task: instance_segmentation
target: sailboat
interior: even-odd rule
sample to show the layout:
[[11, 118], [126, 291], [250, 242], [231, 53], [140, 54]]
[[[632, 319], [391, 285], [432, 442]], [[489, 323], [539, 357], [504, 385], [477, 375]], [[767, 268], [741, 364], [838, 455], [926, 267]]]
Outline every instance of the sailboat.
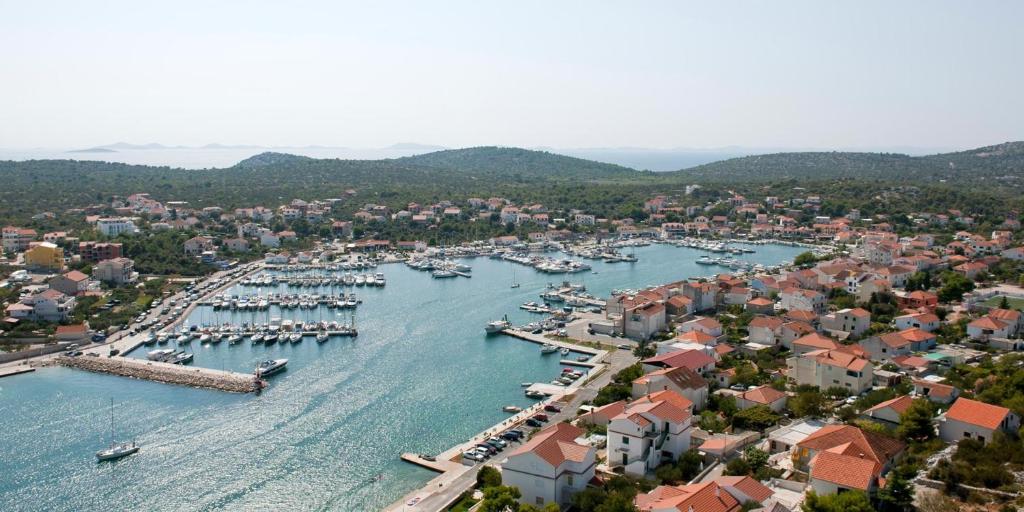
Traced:
[[520, 287], [520, 284], [516, 281], [515, 272], [515, 267], [513, 267], [513, 281], [511, 285], [511, 288], [515, 289]]
[[96, 452], [97, 461], [99, 462], [119, 459], [138, 452], [140, 448], [134, 441], [130, 442], [124, 442], [118, 443], [114, 441], [114, 415], [113, 398], [111, 398], [111, 445], [107, 448]]

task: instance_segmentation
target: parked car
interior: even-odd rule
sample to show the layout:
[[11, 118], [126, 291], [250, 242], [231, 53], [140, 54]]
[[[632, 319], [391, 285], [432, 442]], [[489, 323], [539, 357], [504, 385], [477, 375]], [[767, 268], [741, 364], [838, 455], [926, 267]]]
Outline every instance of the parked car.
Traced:
[[478, 453], [468, 451], [463, 453], [463, 458], [469, 460], [476, 462], [482, 462], [486, 459]]
[[542, 427], [542, 423], [540, 421], [533, 418], [528, 418], [524, 423], [528, 426], [536, 428]]
[[495, 442], [502, 448], [508, 447], [508, 443], [504, 440], [498, 437], [492, 437], [488, 440], [491, 441]]
[[102, 342], [106, 340], [106, 335], [101, 333], [96, 333], [91, 336], [91, 341], [96, 342]]
[[521, 438], [525, 437], [525, 433], [521, 430], [517, 429], [509, 429], [507, 432], [511, 433], [515, 435], [519, 438], [521, 439]]
[[479, 443], [475, 446], [483, 450], [485, 450], [491, 455], [493, 455], [497, 453], [497, 449], [495, 447], [485, 443]]
[[532, 417], [540, 421], [545, 422], [549, 421], [549, 418], [547, 414], [542, 413], [538, 413]]
[[544, 406], [544, 410], [555, 413], [561, 412], [561, 408], [553, 404], [548, 404]]

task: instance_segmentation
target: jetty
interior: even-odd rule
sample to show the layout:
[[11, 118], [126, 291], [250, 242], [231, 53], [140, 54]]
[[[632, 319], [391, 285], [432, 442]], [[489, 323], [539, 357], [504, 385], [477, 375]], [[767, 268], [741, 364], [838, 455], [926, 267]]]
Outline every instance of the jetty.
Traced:
[[35, 368], [30, 366], [24, 365], [19, 365], [17, 366], [11, 366], [0, 368], [0, 378], [5, 377], [17, 375], [36, 371]]
[[58, 365], [99, 373], [103, 373], [166, 383], [231, 392], [244, 393], [254, 392], [262, 389], [264, 383], [253, 375], [198, 367], [194, 367], [123, 357], [112, 357], [108, 358], [83, 356], [72, 357], [60, 356], [54, 359]]

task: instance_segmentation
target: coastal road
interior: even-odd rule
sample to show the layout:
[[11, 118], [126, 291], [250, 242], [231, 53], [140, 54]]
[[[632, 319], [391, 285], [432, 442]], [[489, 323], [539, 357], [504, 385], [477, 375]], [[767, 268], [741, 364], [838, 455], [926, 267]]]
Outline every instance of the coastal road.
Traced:
[[[500, 460], [505, 458], [499, 455], [485, 463], [454, 470], [434, 478], [423, 487], [407, 494], [403, 498], [383, 510], [390, 512], [408, 511], [423, 512], [441, 511], [467, 490], [475, 486], [476, 476], [482, 466], [488, 465], [500, 468]], [[601, 388], [609, 384], [613, 375], [638, 361], [631, 351], [616, 350], [609, 353], [604, 360], [607, 365], [606, 370], [600, 375], [576, 390], [571, 396], [570, 402], [563, 404], [561, 413], [548, 413], [550, 419], [548, 425], [575, 418], [577, 411], [584, 401], [594, 400]]]

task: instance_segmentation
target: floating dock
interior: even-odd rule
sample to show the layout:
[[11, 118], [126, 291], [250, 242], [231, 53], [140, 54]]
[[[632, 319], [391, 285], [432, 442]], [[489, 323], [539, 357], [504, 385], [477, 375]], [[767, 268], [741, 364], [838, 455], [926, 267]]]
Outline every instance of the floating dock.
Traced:
[[198, 367], [185, 366], [167, 363], [122, 357], [101, 357], [79, 356], [75, 357], [59, 356], [54, 361], [62, 366], [96, 372], [167, 383], [232, 392], [245, 393], [254, 392], [263, 388], [263, 382], [253, 375]]

